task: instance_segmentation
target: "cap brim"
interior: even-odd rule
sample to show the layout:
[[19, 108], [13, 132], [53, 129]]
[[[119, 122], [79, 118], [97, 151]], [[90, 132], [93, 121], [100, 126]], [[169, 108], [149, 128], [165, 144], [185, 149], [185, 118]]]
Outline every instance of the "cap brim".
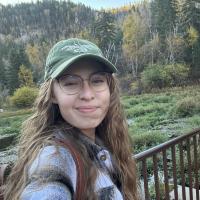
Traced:
[[77, 56], [65, 61], [57, 67], [55, 71], [52, 73], [50, 77], [52, 78], [52, 79], [57, 77], [61, 74], [71, 65], [79, 60], [83, 58], [93, 59], [98, 62], [102, 63], [106, 68], [106, 70], [113, 73], [117, 72], [117, 68], [109, 61], [103, 57], [97, 55], [91, 54], [84, 54]]

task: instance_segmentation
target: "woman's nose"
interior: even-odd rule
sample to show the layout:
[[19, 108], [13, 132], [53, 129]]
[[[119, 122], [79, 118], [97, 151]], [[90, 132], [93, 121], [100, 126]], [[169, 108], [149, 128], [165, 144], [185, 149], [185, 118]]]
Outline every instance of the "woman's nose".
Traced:
[[81, 88], [80, 94], [80, 98], [85, 100], [89, 100], [94, 99], [95, 95], [95, 93], [93, 89], [89, 84], [88, 80], [84, 80], [83, 83], [82, 90]]

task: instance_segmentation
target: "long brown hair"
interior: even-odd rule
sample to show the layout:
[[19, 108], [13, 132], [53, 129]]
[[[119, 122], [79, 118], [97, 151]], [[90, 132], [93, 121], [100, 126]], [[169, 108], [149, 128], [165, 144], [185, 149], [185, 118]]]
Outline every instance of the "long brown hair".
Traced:
[[[56, 145], [52, 138], [55, 129], [59, 126], [64, 131], [70, 133], [71, 137], [70, 137], [76, 145], [83, 157], [87, 180], [86, 185], [87, 183], [84, 199], [92, 200], [97, 199], [97, 197], [94, 191], [94, 187], [97, 174], [97, 171], [87, 153], [86, 147], [78, 140], [73, 140], [73, 137], [76, 137], [77, 131], [67, 124], [63, 125], [59, 125], [57, 122], [59, 118], [61, 118], [58, 107], [52, 103], [52, 90], [53, 80], [47, 80], [41, 87], [35, 106], [35, 111], [33, 115], [23, 123], [21, 137], [19, 143], [19, 150], [18, 155], [19, 157], [8, 179], [5, 192], [5, 200], [19, 200], [20, 196], [28, 181], [28, 168], [43, 147], [49, 144], [53, 144]], [[97, 128], [97, 137], [100, 138], [112, 154], [118, 168], [119, 173], [118, 173], [122, 188], [122, 192], [125, 200], [138, 200], [137, 190], [136, 171], [135, 162], [132, 157], [132, 153], [128, 133], [127, 125], [120, 100], [119, 89], [116, 78], [113, 75], [109, 84], [111, 97], [110, 104], [107, 115], [101, 124]]]

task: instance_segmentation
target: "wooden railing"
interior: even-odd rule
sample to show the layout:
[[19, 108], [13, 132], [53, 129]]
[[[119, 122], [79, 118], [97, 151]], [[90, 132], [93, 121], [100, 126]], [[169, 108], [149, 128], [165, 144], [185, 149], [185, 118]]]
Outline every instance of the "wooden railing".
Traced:
[[173, 199], [177, 200], [181, 199], [186, 200], [200, 200], [200, 134], [200, 128], [189, 133], [170, 140], [164, 143], [145, 151], [138, 154], [134, 156], [137, 162], [138, 167], [138, 171], [140, 172], [141, 187], [143, 192], [143, 198], [146, 200], [166, 200]]

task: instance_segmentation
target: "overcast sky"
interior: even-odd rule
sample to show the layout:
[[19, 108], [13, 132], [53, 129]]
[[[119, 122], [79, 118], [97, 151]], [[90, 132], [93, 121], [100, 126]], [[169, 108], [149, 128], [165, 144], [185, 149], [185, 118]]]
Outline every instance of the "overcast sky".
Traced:
[[[122, 6], [127, 4], [132, 3], [139, 1], [142, 1], [140, 0], [70, 0], [75, 3], [76, 3], [80, 2], [86, 5], [96, 9], [107, 8], [114, 8]], [[24, 2], [35, 2], [38, 0], [0, 0], [0, 3], [4, 5], [10, 4], [14, 4]]]

